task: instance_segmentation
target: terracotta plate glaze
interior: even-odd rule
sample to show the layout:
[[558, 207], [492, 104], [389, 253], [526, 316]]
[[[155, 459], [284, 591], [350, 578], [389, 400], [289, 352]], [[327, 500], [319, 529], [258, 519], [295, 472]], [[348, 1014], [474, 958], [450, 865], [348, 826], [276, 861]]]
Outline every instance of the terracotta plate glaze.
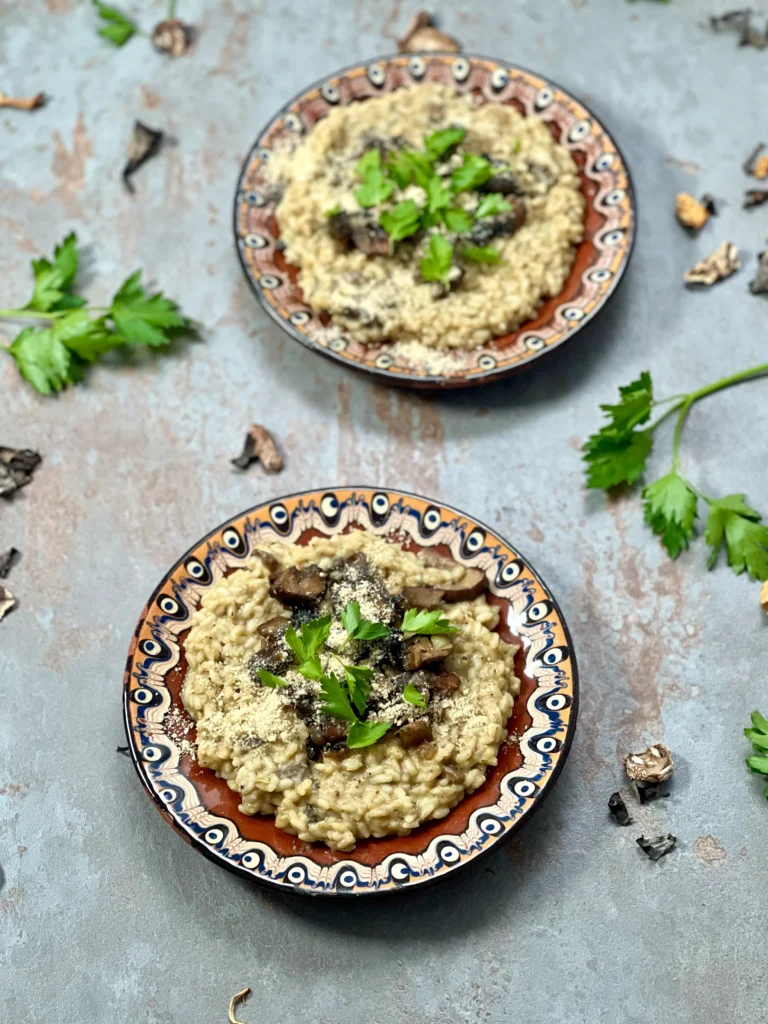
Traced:
[[[132, 639], [124, 677], [124, 713], [131, 755], [143, 784], [160, 813], [184, 839], [215, 862], [252, 880], [305, 894], [343, 896], [386, 893], [429, 883], [471, 863], [518, 827], [551, 788], [563, 765], [575, 730], [577, 707], [577, 670], [571, 640], [561, 612], [545, 584], [515, 549], [477, 521], [450, 507], [414, 495], [386, 490], [341, 487], [300, 493], [260, 505], [229, 520], [200, 541], [179, 560], [155, 590], [141, 616]], [[485, 783], [442, 819], [426, 823], [406, 836], [364, 840], [350, 853], [333, 852], [322, 844], [308, 844], [277, 828], [272, 817], [242, 815], [237, 794], [182, 747], [195, 735], [179, 698], [187, 664], [183, 649], [190, 617], [206, 590], [225, 575], [238, 569], [259, 544], [280, 541], [303, 544], [315, 535], [336, 535], [355, 529], [366, 529], [410, 550], [433, 548], [463, 564], [483, 568], [489, 581], [488, 599], [502, 610], [498, 631], [505, 640], [522, 644], [516, 667], [522, 682], [496, 768], [489, 769]]]
[[[261, 304], [277, 323], [304, 345], [347, 366], [372, 373], [385, 383], [422, 388], [451, 388], [491, 381], [516, 372], [569, 339], [601, 309], [624, 273], [633, 245], [636, 219], [630, 173], [614, 140], [585, 106], [556, 85], [524, 69], [495, 60], [470, 55], [424, 54], [387, 57], [343, 70], [308, 88], [277, 113], [258, 137], [243, 166], [237, 190], [234, 217], [235, 236], [242, 266]], [[413, 362], [386, 344], [367, 346], [351, 338], [345, 330], [309, 308], [297, 283], [298, 269], [286, 262], [279, 242], [280, 228], [276, 213], [279, 197], [269, 183], [264, 169], [274, 146], [293, 145], [335, 106], [365, 100], [399, 88], [413, 88], [436, 82], [453, 85], [459, 93], [470, 93], [483, 103], [513, 104], [523, 115], [543, 119], [556, 139], [570, 150], [579, 170], [586, 205], [585, 238], [578, 247], [572, 271], [560, 295], [545, 301], [535, 319], [475, 350], [459, 350], [449, 369], [436, 376], [425, 363]]]

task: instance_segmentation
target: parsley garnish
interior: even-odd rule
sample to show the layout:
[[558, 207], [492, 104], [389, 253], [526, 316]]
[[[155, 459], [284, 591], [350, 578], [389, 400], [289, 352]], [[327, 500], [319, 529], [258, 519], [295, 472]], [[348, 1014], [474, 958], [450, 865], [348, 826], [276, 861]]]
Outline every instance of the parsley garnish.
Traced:
[[356, 171], [363, 182], [354, 194], [360, 206], [367, 208], [375, 206], [385, 201], [392, 193], [394, 189], [394, 183], [385, 177], [382, 169], [381, 154], [378, 149], [374, 148], [367, 151], [356, 164]]
[[280, 677], [266, 670], [258, 670], [257, 674], [262, 683], [269, 688], [282, 688], [288, 685], [286, 681]]
[[331, 674], [322, 676], [320, 683], [324, 702], [321, 706], [321, 710], [326, 714], [352, 722], [357, 722], [357, 717], [350, 703], [348, 694], [343, 682], [336, 676]]
[[120, 48], [139, 30], [137, 25], [121, 11], [97, 0], [93, 0], [99, 16], [105, 24], [98, 31], [98, 35]]
[[331, 624], [331, 616], [323, 616], [302, 624], [300, 637], [292, 625], [287, 628], [285, 634], [285, 641], [298, 659], [300, 663], [312, 662], [321, 648], [327, 640], [330, 632]]
[[442, 235], [432, 234], [430, 238], [427, 256], [420, 261], [420, 267], [422, 278], [426, 281], [436, 281], [448, 286], [453, 252], [453, 247]]
[[409, 199], [397, 204], [392, 212], [384, 211], [380, 217], [380, 223], [389, 236], [392, 244], [413, 234], [418, 230], [421, 224], [421, 210], [414, 201]]
[[501, 257], [499, 253], [495, 248], [488, 246], [481, 247], [475, 246], [462, 249], [461, 254], [462, 258], [468, 259], [474, 262], [489, 264], [497, 264], [501, 261]]
[[461, 143], [466, 133], [465, 129], [460, 127], [454, 127], [436, 131], [424, 139], [427, 154], [434, 160], [436, 160]]
[[[591, 436], [583, 447], [588, 487], [606, 489], [622, 484], [634, 484], [643, 474], [653, 443], [654, 433], [669, 416], [678, 413], [673, 442], [671, 471], [644, 488], [645, 518], [672, 558], [677, 558], [694, 537], [699, 500], [708, 506], [704, 540], [710, 548], [709, 567], [713, 568], [724, 545], [729, 564], [736, 574], [746, 571], [753, 579], [768, 580], [768, 529], [759, 512], [747, 505], [744, 494], [734, 494], [719, 498], [710, 497], [700, 492], [680, 471], [680, 441], [687, 416], [693, 404], [713, 393], [749, 379], [768, 374], [768, 363], [728, 377], [692, 392], [663, 401], [655, 400], [650, 374], [646, 372], [630, 384], [619, 389], [620, 399], [617, 404], [600, 406], [609, 420], [598, 433]], [[653, 408], [666, 406], [660, 416], [647, 427]]]
[[[746, 758], [746, 763], [751, 772], [768, 776], [768, 726], [768, 720], [756, 710], [751, 715], [752, 728], [744, 729], [745, 735], [753, 745], [758, 754]], [[763, 795], [768, 799], [768, 785], [763, 791]]]
[[438, 635], [458, 632], [458, 628], [447, 619], [442, 617], [441, 609], [430, 610], [410, 608], [406, 611], [402, 625], [403, 633], [426, 635]]
[[351, 749], [356, 749], [365, 747], [373, 744], [383, 737], [391, 727], [391, 723], [379, 723], [355, 721], [349, 728], [347, 736], [347, 747]]
[[426, 708], [427, 704], [427, 699], [412, 683], [408, 683], [404, 689], [403, 693], [403, 697], [405, 701], [421, 708]]
[[502, 193], [491, 193], [483, 197], [476, 211], [475, 216], [479, 219], [485, 217], [510, 211], [513, 208], [511, 203], [503, 197]]
[[439, 176], [435, 175], [428, 181], [426, 190], [428, 203], [428, 211], [434, 214], [450, 206], [452, 199], [452, 195], [444, 186], [442, 180]]
[[426, 190], [428, 182], [434, 175], [432, 161], [426, 153], [408, 150], [402, 150], [389, 158], [387, 165], [387, 170], [400, 189], [404, 189], [413, 182]]
[[337, 204], [337, 205], [324, 211], [324, 217], [330, 218], [336, 216], [342, 212], [341, 206]]
[[343, 649], [351, 640], [372, 640], [387, 637], [390, 632], [389, 627], [381, 623], [377, 623], [361, 618], [359, 602], [348, 602], [341, 614], [341, 620], [348, 635], [339, 650]]
[[167, 346], [178, 333], [191, 332], [191, 323], [179, 312], [177, 304], [160, 294], [148, 295], [141, 283], [141, 271], [137, 271], [124, 282], [108, 307], [87, 307], [86, 300], [73, 291], [79, 260], [77, 237], [71, 233], [55, 250], [53, 261], [42, 259], [31, 261], [35, 280], [32, 297], [22, 309], [0, 309], [0, 317], [12, 319], [31, 319], [47, 322], [47, 327], [25, 327], [6, 350], [14, 360], [22, 376], [41, 394], [48, 395], [82, 379], [85, 368], [110, 350], [127, 345]]
[[451, 179], [453, 191], [457, 193], [474, 189], [485, 183], [494, 174], [494, 170], [489, 161], [482, 157], [471, 153], [464, 153], [463, 164], [452, 172]]
[[448, 230], [457, 233], [466, 233], [471, 230], [472, 224], [470, 215], [462, 209], [454, 207], [450, 207], [441, 211], [443, 220]]

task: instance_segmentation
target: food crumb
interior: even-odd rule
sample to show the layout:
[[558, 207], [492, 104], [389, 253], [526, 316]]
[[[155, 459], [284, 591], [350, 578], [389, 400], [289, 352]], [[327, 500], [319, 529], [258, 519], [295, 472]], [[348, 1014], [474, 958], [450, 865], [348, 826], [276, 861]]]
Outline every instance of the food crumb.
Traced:
[[732, 275], [741, 265], [738, 259], [738, 248], [732, 243], [724, 241], [715, 251], [685, 272], [683, 276], [685, 283], [709, 286]]
[[679, 193], [676, 198], [675, 210], [678, 221], [685, 227], [694, 230], [700, 230], [708, 221], [710, 214], [705, 205], [687, 193]]
[[194, 727], [193, 722], [186, 712], [174, 705], [169, 710], [163, 720], [163, 725], [166, 736], [176, 744], [182, 756], [196, 757], [197, 750], [195, 742], [188, 738]]

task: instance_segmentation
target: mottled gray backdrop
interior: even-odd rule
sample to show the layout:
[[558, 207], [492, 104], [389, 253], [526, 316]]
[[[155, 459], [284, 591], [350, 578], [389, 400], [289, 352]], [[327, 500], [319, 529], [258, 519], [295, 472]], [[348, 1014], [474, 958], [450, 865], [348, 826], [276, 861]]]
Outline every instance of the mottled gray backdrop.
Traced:
[[[200, 30], [193, 54], [173, 62], [137, 36], [117, 52], [96, 35], [94, 10], [86, 0], [0, 0], [0, 90], [20, 95], [45, 90], [51, 102], [34, 114], [0, 111], [0, 306], [23, 304], [30, 288], [29, 260], [75, 229], [85, 249], [85, 289], [98, 303], [137, 266], [205, 326], [204, 340], [131, 366], [103, 367], [59, 398], [42, 399], [21, 382], [9, 358], [0, 363], [0, 444], [39, 448], [46, 459], [31, 487], [0, 509], [0, 549], [13, 544], [24, 552], [9, 581], [20, 605], [0, 626], [0, 899], [2, 1020], [19, 1024], [219, 1024], [232, 994], [248, 984], [255, 993], [240, 1019], [267, 1024], [457, 1024], [471, 1021], [720, 1024], [765, 1016], [768, 805], [744, 765], [743, 726], [755, 705], [768, 712], [766, 633], [755, 585], [721, 567], [708, 576], [702, 544], [671, 564], [642, 524], [638, 500], [584, 496], [578, 448], [619, 385], [650, 368], [660, 394], [672, 394], [766, 359], [766, 302], [746, 291], [768, 222], [768, 208], [743, 212], [741, 160], [765, 129], [768, 55], [709, 32], [704, 1], [535, 0], [490, 4], [452, 0], [441, 5], [442, 22], [467, 47], [547, 74], [582, 98], [614, 133], [633, 171], [639, 202], [639, 238], [626, 280], [608, 308], [561, 352], [520, 377], [484, 390], [430, 397], [379, 388], [301, 349], [262, 314], [240, 271], [230, 235], [233, 193], [240, 162], [262, 125], [299, 87], [352, 61], [389, 51], [412, 11], [399, 1], [181, 0], [179, 12]], [[186, 846], [152, 809], [127, 758], [120, 757], [122, 669], [131, 631], [148, 594], [179, 553], [215, 524], [258, 501], [302, 488], [367, 482], [411, 489], [457, 505], [496, 527], [528, 556], [557, 593], [573, 632], [582, 675], [582, 710], [571, 759], [546, 805], [509, 845], [441, 887], [393, 901], [352, 905], [281, 898], [229, 875]], [[768, 512], [766, 380], [715, 397], [693, 411], [683, 444], [686, 471], [707, 492], [747, 491], [750, 502]], [[671, 799], [636, 810], [636, 826], [620, 830], [606, 818], [606, 798], [621, 782], [620, 754], [653, 739], [669, 743], [678, 765]], [[287, 455], [281, 477], [237, 473], [228, 466], [252, 420], [270, 425]], [[681, 272], [725, 238], [740, 246], [744, 267], [711, 292], [685, 292]], [[133, 198], [123, 190], [118, 174], [136, 116], [178, 140], [138, 173]], [[679, 190], [715, 193], [721, 213], [696, 239], [686, 236], [671, 214]], [[672, 830], [679, 848], [657, 865], [643, 858], [634, 838]], [[151, 29], [164, 4], [126, 0], [124, 6]], [[660, 437], [652, 472], [666, 472], [669, 435]]]

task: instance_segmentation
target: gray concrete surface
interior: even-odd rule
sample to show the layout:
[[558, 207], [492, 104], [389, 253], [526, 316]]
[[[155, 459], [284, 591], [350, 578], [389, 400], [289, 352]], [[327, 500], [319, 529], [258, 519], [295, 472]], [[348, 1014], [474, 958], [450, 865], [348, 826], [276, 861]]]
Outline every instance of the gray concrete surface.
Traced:
[[[0, 89], [20, 94], [46, 90], [52, 101], [34, 115], [0, 111], [0, 306], [26, 301], [30, 260], [74, 228], [85, 245], [87, 292], [98, 300], [138, 265], [206, 327], [204, 341], [128, 366], [102, 368], [58, 399], [41, 399], [20, 381], [9, 359], [0, 363], [0, 444], [40, 448], [46, 459], [32, 486], [0, 510], [0, 549], [14, 543], [24, 554], [9, 580], [20, 607], [0, 625], [1, 1020], [10, 1022], [196, 1024], [224, 1023], [229, 996], [247, 984], [255, 992], [242, 1021], [394, 1024], [522, 1021], [705, 1024], [750, 1021], [765, 1014], [765, 949], [757, 930], [766, 910], [768, 805], [744, 767], [742, 729], [753, 706], [768, 710], [765, 627], [755, 585], [721, 567], [708, 576], [701, 543], [673, 565], [643, 527], [638, 500], [584, 496], [577, 448], [618, 386], [649, 367], [661, 394], [671, 394], [766, 359], [766, 303], [746, 291], [768, 222], [767, 210], [741, 211], [741, 159], [765, 129], [768, 56], [701, 27], [710, 5], [692, 0], [663, 4], [594, 0], [441, 5], [442, 21], [468, 48], [539, 69], [583, 98], [614, 132], [634, 172], [640, 207], [638, 244], [627, 278], [609, 308], [559, 355], [510, 382], [470, 393], [427, 397], [381, 389], [308, 353], [269, 322], [250, 293], [232, 250], [231, 207], [239, 163], [264, 120], [300, 86], [349, 62], [389, 50], [411, 11], [404, 4], [181, 0], [180, 13], [200, 29], [194, 55], [171, 63], [138, 37], [117, 53], [97, 37], [91, 5], [83, 0], [0, 0]], [[131, 631], [148, 593], [181, 550], [222, 519], [264, 498], [306, 487], [369, 481], [428, 492], [492, 523], [524, 551], [555, 589], [570, 622], [582, 670], [583, 704], [572, 756], [547, 804], [510, 845], [443, 886], [392, 902], [343, 906], [279, 898], [217, 869], [176, 837], [150, 805], [127, 758], [119, 757], [121, 672]], [[684, 439], [685, 466], [706, 492], [747, 491], [751, 504], [768, 511], [766, 381], [715, 397], [694, 411]], [[621, 781], [619, 755], [652, 739], [668, 742], [679, 764], [672, 798], [636, 811], [637, 826], [620, 830], [606, 819], [606, 799]], [[227, 464], [252, 419], [271, 425], [288, 455], [279, 478], [235, 474]], [[726, 237], [741, 246], [744, 269], [709, 293], [687, 294], [679, 280], [683, 269]], [[117, 177], [135, 116], [175, 135], [179, 143], [138, 173], [132, 199]], [[697, 239], [688, 238], [671, 218], [674, 194], [683, 188], [722, 199], [721, 215]], [[644, 860], [634, 837], [669, 830], [679, 837], [678, 849], [657, 865]], [[161, 16], [162, 4], [125, 2], [148, 28]], [[652, 470], [666, 472], [667, 434], [663, 435]]]

